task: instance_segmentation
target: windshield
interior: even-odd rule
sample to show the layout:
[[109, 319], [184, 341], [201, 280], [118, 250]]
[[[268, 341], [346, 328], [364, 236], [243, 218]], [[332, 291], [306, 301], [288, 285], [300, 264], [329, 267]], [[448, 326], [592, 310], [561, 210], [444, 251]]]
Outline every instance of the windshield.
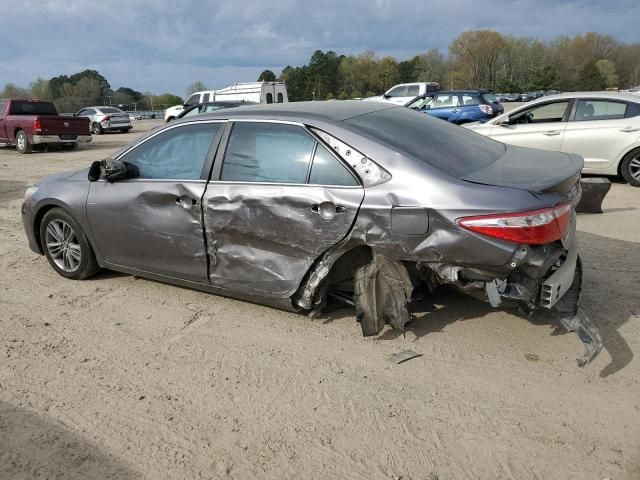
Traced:
[[58, 115], [55, 107], [52, 103], [48, 102], [17, 101], [13, 100], [10, 107], [10, 115]]
[[422, 109], [428, 106], [430, 106], [433, 102], [434, 97], [430, 96], [426, 96], [428, 97], [424, 97], [416, 99], [407, 104], [406, 106], [413, 109]]
[[459, 178], [486, 167], [503, 155], [506, 149], [505, 145], [489, 138], [471, 131], [405, 108], [392, 108], [350, 118], [344, 122], [373, 137], [382, 141], [392, 148], [405, 153], [448, 174]]

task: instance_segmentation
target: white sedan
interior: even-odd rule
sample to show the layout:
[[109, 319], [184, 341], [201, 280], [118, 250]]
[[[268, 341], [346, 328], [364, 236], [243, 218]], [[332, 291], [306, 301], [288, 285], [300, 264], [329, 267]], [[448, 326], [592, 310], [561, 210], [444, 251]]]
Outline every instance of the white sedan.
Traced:
[[640, 97], [628, 93], [608, 92], [574, 92], [542, 97], [484, 123], [465, 124], [465, 127], [505, 143], [534, 148], [580, 154], [585, 160], [583, 174], [620, 175], [633, 186], [640, 187]]

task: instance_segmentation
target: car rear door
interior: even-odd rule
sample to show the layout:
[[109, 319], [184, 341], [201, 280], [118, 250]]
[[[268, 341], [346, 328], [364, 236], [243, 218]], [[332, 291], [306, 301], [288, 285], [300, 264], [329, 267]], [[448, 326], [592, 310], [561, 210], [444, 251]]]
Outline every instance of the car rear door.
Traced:
[[209, 257], [209, 276], [212, 286], [230, 291], [273, 298], [287, 298], [296, 291], [310, 267], [320, 255], [347, 235], [353, 224], [365, 192], [352, 171], [302, 125], [285, 122], [235, 121], [230, 127], [225, 151], [219, 150], [203, 202], [205, 227]]
[[192, 123], [180, 124], [164, 129], [148, 138], [117, 158], [138, 168], [139, 177], [113, 182], [101, 180], [91, 183], [87, 203], [87, 216], [97, 251], [108, 264], [198, 283], [208, 284], [207, 259], [202, 221], [202, 200], [215, 151], [226, 122], [196, 121]]
[[613, 173], [617, 172], [613, 164], [621, 153], [637, 141], [640, 136], [640, 116], [631, 117], [631, 110], [637, 111], [636, 115], [640, 114], [640, 106], [622, 101], [608, 99], [584, 98], [578, 100], [566, 128], [563, 144], [562, 151], [579, 154], [583, 157], [585, 162], [583, 172], [588, 173], [602, 173], [613, 166]]
[[428, 113], [436, 117], [452, 122], [458, 121], [460, 111], [459, 107], [460, 101], [458, 94], [452, 93], [438, 93], [435, 98], [435, 101]]
[[562, 147], [563, 137], [570, 110], [571, 100], [564, 99], [540, 104], [519, 110], [510, 115], [508, 122], [494, 125], [489, 136], [495, 139], [505, 143], [527, 147], [555, 151], [560, 151]]

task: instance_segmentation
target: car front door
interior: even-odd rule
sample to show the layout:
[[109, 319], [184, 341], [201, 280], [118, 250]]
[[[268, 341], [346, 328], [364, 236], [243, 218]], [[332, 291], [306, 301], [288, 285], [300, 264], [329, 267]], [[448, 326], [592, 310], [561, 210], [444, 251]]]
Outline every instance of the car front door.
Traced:
[[404, 105], [408, 100], [406, 97], [407, 86], [401, 85], [393, 88], [387, 92], [384, 97], [386, 100], [399, 105]]
[[199, 283], [207, 283], [207, 259], [202, 221], [201, 201], [205, 191], [214, 153], [226, 122], [194, 122], [165, 129], [150, 137], [117, 158], [134, 166], [140, 171], [137, 177], [115, 182], [100, 180], [91, 184], [87, 201], [87, 214], [93, 238], [98, 252], [108, 264]]
[[[631, 118], [631, 111], [627, 114], [629, 110], [637, 111], [638, 107], [623, 101], [604, 99], [579, 99], [574, 111], [566, 127], [562, 151], [580, 154], [584, 159], [584, 173], [601, 173], [611, 167], [620, 154], [637, 141], [640, 136], [640, 117]], [[612, 173], [616, 173], [615, 167]]]
[[456, 94], [444, 94], [440, 93], [435, 96], [435, 101], [428, 113], [436, 117], [452, 122], [456, 122], [459, 114], [459, 96]]
[[566, 99], [546, 103], [518, 110], [508, 116], [508, 122], [496, 124], [492, 127], [490, 136], [499, 141], [509, 144], [554, 151], [561, 151], [563, 138], [569, 112], [570, 100]]
[[204, 199], [204, 219], [210, 263], [209, 273], [211, 284], [219, 289], [273, 298], [287, 298], [297, 290], [305, 274], [320, 255], [347, 235], [353, 224], [365, 192], [357, 178], [343, 162], [320, 141], [301, 125], [277, 122], [236, 121], [232, 126], [224, 152], [220, 149]]

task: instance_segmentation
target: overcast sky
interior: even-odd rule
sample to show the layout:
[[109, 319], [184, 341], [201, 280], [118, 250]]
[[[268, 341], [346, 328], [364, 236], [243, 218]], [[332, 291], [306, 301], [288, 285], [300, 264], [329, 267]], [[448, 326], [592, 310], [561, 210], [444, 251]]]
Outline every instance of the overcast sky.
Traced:
[[187, 85], [201, 79], [209, 88], [219, 88], [238, 81], [255, 81], [262, 70], [268, 67], [278, 74], [285, 65], [305, 65], [315, 49], [330, 50], [346, 54], [370, 50], [404, 59], [434, 47], [446, 51], [451, 40], [463, 31], [473, 29], [493, 29], [505, 34], [551, 39], [559, 35], [573, 35], [593, 31], [611, 35], [621, 41], [640, 42], [640, 0], [593, 0], [573, 1], [551, 0], [411, 0], [324, 0], [304, 1], [282, 0], [242, 0], [236, 1], [192, 0], [0, 0], [0, 88], [9, 81], [25, 87], [36, 77], [48, 78], [62, 74], [71, 74], [88, 68], [97, 70], [106, 77], [114, 89], [123, 86], [155, 93], [169, 92], [184, 95]]

